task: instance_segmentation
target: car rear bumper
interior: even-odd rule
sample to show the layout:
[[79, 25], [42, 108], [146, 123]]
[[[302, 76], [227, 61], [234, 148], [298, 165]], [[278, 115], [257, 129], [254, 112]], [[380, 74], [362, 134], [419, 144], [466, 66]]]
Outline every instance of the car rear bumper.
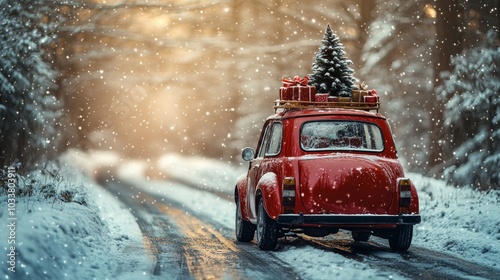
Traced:
[[386, 225], [390, 224], [403, 225], [411, 225], [421, 223], [421, 215], [379, 215], [369, 214], [353, 215], [331, 214], [284, 214], [278, 215], [277, 222], [281, 224], [292, 225], [310, 224], [333, 225]]

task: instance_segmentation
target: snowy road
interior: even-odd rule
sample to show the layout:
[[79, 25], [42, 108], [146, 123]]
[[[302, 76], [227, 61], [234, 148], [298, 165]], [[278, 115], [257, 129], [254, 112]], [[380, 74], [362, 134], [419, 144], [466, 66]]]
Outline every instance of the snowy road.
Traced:
[[144, 236], [147, 252], [152, 258], [151, 271], [152, 277], [158, 276], [170, 279], [327, 279], [333, 276], [347, 277], [353, 279], [364, 278], [375, 279], [494, 279], [500, 276], [500, 271], [449, 255], [416, 246], [412, 246], [408, 252], [399, 254], [391, 252], [385, 240], [374, 238], [369, 242], [353, 242], [348, 233], [344, 232], [324, 238], [310, 238], [305, 236], [291, 237], [280, 241], [278, 252], [261, 252], [256, 245], [237, 242], [234, 237], [234, 204], [229, 194], [209, 192], [180, 182], [117, 179], [105, 181], [101, 179], [101, 184], [127, 206], [136, 218]]
[[118, 197], [123, 203], [129, 207], [136, 218], [143, 233], [149, 252], [153, 257], [152, 274], [168, 279], [299, 279], [285, 263], [261, 252], [252, 244], [237, 244], [232, 237], [232, 230], [200, 216], [195, 216], [188, 212], [189, 210], [175, 201], [142, 192], [135, 186], [129, 183], [112, 182], [106, 184], [106, 189]]

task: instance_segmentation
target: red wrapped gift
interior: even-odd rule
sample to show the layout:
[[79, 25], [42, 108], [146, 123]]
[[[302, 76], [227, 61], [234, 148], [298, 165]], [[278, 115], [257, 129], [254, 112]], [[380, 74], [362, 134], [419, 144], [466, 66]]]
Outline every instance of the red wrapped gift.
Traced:
[[379, 96], [375, 90], [371, 90], [367, 92], [369, 94], [363, 97], [365, 103], [368, 103], [372, 105], [377, 105], [375, 104], [380, 102]]
[[314, 97], [316, 93], [316, 87], [308, 85], [309, 78], [306, 75], [302, 80], [299, 76], [295, 76], [294, 79], [282, 79], [283, 87], [280, 87], [280, 99], [283, 100], [309, 101], [314, 101]]
[[288, 90], [290, 89], [287, 87], [280, 87], [279, 90], [279, 99], [282, 100], [292, 100], [293, 94], [292, 90]]
[[329, 96], [328, 98], [328, 102], [338, 102], [338, 97], [336, 96]]
[[329, 94], [327, 93], [316, 93], [315, 96], [315, 102], [328, 102], [328, 100]]

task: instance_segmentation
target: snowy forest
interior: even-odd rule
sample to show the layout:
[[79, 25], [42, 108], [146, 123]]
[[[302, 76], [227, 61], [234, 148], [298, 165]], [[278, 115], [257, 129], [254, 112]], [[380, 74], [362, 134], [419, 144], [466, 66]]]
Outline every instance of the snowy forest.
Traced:
[[406, 169], [449, 181], [452, 185], [463, 186], [469, 185], [481, 190], [500, 189], [500, 71], [500, 0], [467, 1], [463, 0], [397, 0], [309, 1], [167, 0], [0, 0], [0, 147], [1, 166], [18, 163], [28, 170], [72, 148], [87, 150], [112, 150], [130, 158], [153, 159], [164, 153], [170, 152], [214, 158], [236, 163], [240, 161], [241, 148], [255, 144], [264, 119], [274, 112], [271, 102], [277, 98], [282, 77], [303, 76], [309, 74], [325, 28], [329, 24], [344, 46], [356, 78], [378, 91], [382, 100], [381, 113], [389, 119], [398, 147], [398, 154]]

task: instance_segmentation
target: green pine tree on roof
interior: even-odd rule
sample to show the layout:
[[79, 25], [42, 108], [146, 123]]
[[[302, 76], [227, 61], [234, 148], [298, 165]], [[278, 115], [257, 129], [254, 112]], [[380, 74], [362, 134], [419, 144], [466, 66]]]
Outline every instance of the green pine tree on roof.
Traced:
[[328, 93], [333, 96], [350, 96], [356, 80], [353, 76], [354, 71], [348, 66], [352, 64], [352, 61], [346, 59], [346, 52], [344, 51], [344, 47], [340, 42], [339, 37], [331, 30], [330, 25], [327, 25], [321, 46], [316, 54], [312, 67], [313, 73], [309, 75], [309, 85], [316, 86], [317, 92]]

